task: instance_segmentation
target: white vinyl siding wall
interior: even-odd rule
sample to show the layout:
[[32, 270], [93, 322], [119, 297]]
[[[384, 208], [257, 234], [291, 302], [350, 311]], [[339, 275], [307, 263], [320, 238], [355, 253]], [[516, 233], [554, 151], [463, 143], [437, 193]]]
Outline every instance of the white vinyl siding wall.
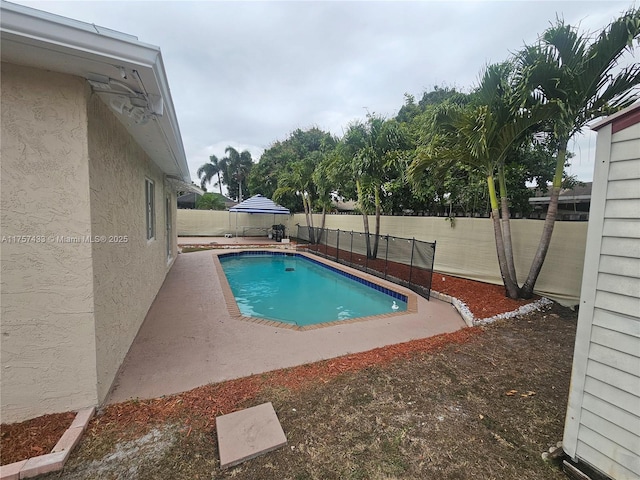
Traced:
[[614, 479], [640, 478], [640, 122], [612, 134], [612, 122], [599, 129], [596, 151], [596, 161], [579, 316], [570, 393], [563, 443], [565, 452], [575, 460], [583, 461]]

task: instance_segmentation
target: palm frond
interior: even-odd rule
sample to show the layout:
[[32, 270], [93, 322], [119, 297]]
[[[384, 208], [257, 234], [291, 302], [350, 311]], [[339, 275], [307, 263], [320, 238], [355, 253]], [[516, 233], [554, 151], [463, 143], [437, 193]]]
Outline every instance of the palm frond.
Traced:
[[273, 200], [278, 202], [281, 198], [290, 193], [296, 194], [296, 190], [294, 188], [288, 187], [280, 187], [275, 190], [275, 191], [273, 195]]
[[217, 168], [211, 163], [206, 163], [200, 167], [197, 171], [197, 175], [201, 182], [201, 188], [205, 188], [206, 184], [210, 182], [212, 179], [218, 172]]
[[545, 31], [541, 38], [543, 45], [551, 47], [557, 62], [561, 65], [564, 70], [573, 71], [579, 70], [588, 47], [587, 44], [587, 37], [578, 33], [576, 29], [569, 25], [564, 23], [564, 20], [558, 20], [557, 24], [551, 27]]
[[482, 72], [478, 88], [477, 87], [475, 98], [479, 104], [488, 105], [499, 108], [510, 103], [513, 99], [513, 93], [511, 83], [514, 65], [512, 61], [506, 61], [501, 63], [487, 65]]
[[538, 44], [526, 48], [517, 56], [518, 68], [516, 75], [522, 90], [530, 92], [529, 99], [535, 103], [557, 102], [557, 116], [554, 122], [554, 130], [557, 135], [567, 138], [571, 134], [580, 130], [588, 121], [632, 102], [638, 95], [631, 90], [640, 83], [639, 67], [634, 65], [613, 76], [612, 72], [623, 53], [631, 48], [631, 41], [640, 34], [640, 10], [634, 8], [613, 22], [592, 42], [588, 34], [580, 34], [577, 30], [561, 21], [547, 30], [541, 37]]
[[590, 47], [585, 63], [584, 74], [580, 79], [588, 81], [583, 87], [587, 95], [588, 101], [594, 110], [591, 119], [601, 115], [603, 109], [612, 108], [617, 109], [619, 105], [627, 105], [634, 100], [628, 101], [633, 95], [628, 92], [640, 83], [639, 70], [638, 64], [631, 65], [615, 76], [611, 75], [622, 55], [633, 48], [632, 41], [640, 35], [640, 9], [631, 10], [610, 24], [598, 37]]
[[589, 102], [588, 109], [592, 114], [592, 118], [611, 114], [635, 102], [640, 96], [640, 90], [637, 88], [640, 84], [640, 65], [634, 64], [624, 69], [617, 75], [613, 78], [608, 80], [606, 85], [601, 93]]

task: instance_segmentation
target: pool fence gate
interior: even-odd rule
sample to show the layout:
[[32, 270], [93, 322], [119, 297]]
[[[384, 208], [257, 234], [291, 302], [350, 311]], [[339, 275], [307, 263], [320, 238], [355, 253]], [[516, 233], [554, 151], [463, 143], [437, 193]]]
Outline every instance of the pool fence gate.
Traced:
[[298, 248], [379, 277], [408, 288], [426, 298], [430, 298], [436, 243], [384, 235], [367, 234], [360, 232], [316, 228], [298, 225], [296, 239]]

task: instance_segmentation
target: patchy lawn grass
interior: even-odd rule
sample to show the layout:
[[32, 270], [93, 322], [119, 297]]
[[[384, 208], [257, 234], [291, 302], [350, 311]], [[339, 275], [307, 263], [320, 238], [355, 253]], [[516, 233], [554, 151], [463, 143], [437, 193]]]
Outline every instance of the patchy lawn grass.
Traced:
[[[47, 479], [252, 479], [451, 479], [566, 479], [559, 469], [542, 461], [541, 454], [562, 439], [577, 314], [556, 304], [542, 311], [477, 329], [462, 342], [429, 343], [398, 356], [385, 356], [382, 349], [377, 354], [378, 362], [355, 362], [359, 355], [249, 378], [250, 389], [239, 388], [243, 381], [228, 382], [233, 388], [225, 390], [225, 383], [162, 400], [165, 409], [173, 404], [171, 416], [149, 408], [150, 402], [128, 402], [126, 406], [111, 407], [95, 419], [63, 471], [41, 477]], [[272, 401], [288, 440], [288, 446], [229, 469], [220, 471], [215, 430], [210, 420], [221, 406], [212, 406], [208, 415], [197, 409], [182, 407], [193, 396], [211, 395], [211, 405], [215, 404], [217, 392], [235, 392], [235, 409]]]

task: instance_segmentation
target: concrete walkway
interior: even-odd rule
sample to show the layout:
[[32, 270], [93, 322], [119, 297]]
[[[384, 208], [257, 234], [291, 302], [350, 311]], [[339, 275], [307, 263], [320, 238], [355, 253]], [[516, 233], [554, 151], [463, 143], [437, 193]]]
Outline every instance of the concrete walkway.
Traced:
[[[305, 331], [300, 331], [258, 324], [232, 318], [227, 309], [220, 281], [214, 267], [213, 255], [227, 251], [222, 249], [182, 254], [178, 256], [154, 302], [124, 362], [106, 403], [115, 403], [134, 398], [146, 399], [186, 391], [202, 385], [317, 361], [383, 346], [455, 331], [464, 327], [465, 323], [452, 305], [436, 300], [427, 301], [418, 295], [418, 312], [391, 317], [379, 318]], [[393, 285], [396, 291], [413, 295], [409, 290]], [[340, 267], [350, 271], [359, 273], [347, 267]], [[383, 285], [392, 285], [377, 279]]]

